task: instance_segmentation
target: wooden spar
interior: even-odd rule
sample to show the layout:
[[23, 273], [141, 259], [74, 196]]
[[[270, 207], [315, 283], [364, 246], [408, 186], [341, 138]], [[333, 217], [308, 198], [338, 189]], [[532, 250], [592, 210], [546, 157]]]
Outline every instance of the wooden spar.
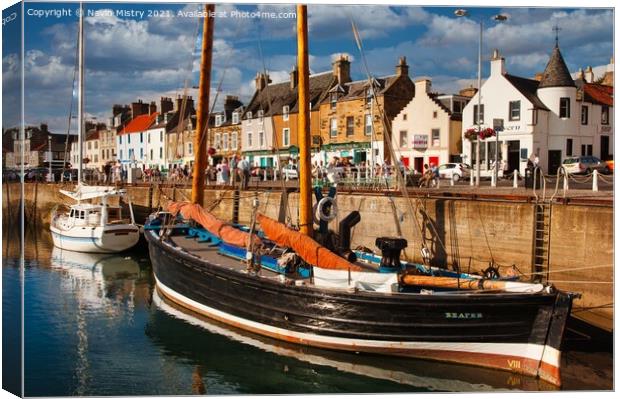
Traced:
[[405, 275], [400, 276], [400, 282], [404, 285], [443, 288], [449, 288], [471, 290], [501, 290], [506, 289], [506, 281], [475, 279], [461, 279], [450, 277], [441, 277], [418, 275], [405, 274]]
[[299, 105], [298, 126], [299, 160], [300, 194], [299, 206], [300, 228], [300, 232], [312, 238], [313, 232], [312, 203], [311, 170], [310, 155], [310, 130], [309, 85], [308, 45], [307, 14], [307, 5], [297, 5], [297, 40], [298, 44], [297, 48], [298, 70], [298, 101]]
[[[203, 25], [203, 33], [201, 57], [201, 65], [199, 87], [199, 98], [197, 114], [197, 123], [194, 141], [195, 161], [193, 167], [193, 172], [192, 193], [191, 202], [202, 206], [204, 201], [205, 170], [207, 166], [207, 141], [205, 137], [208, 133], [207, 129], [209, 116], [209, 98], [212, 58], [213, 42], [214, 14], [215, 4], [207, 4], [205, 7], [205, 15]], [[185, 115], [180, 115], [181, 119]]]

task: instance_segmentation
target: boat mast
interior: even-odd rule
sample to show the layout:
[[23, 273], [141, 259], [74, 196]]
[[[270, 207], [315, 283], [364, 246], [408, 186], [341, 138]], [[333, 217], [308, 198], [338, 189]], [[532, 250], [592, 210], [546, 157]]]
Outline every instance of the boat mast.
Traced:
[[215, 4], [205, 4], [205, 14], [203, 25], [203, 31], [199, 88], [199, 98], [197, 114], [197, 121], [196, 132], [194, 140], [195, 158], [193, 169], [192, 195], [191, 202], [202, 206], [204, 200], [205, 170], [207, 166], [207, 142], [206, 138], [209, 115], [209, 98], [212, 58], [213, 42], [214, 14]]
[[307, 17], [307, 5], [297, 5], [297, 30], [298, 52], [297, 56], [298, 64], [298, 97], [299, 101], [298, 130], [299, 156], [300, 196], [300, 205], [299, 209], [300, 225], [300, 232], [309, 236], [313, 236], [312, 200], [310, 146], [311, 142], [310, 137], [310, 119], [309, 98], [308, 94], [309, 88], [308, 40]]
[[83, 16], [84, 14], [83, 3], [80, 3], [79, 27], [78, 42], [78, 68], [79, 74], [78, 97], [78, 166], [77, 185], [81, 184], [82, 180], [83, 147], [83, 137], [85, 124], [84, 123], [84, 41]]

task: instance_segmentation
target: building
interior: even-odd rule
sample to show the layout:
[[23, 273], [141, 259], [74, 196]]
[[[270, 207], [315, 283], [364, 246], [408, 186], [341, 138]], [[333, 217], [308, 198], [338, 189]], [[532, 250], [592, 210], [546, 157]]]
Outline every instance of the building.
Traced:
[[605, 159], [612, 156], [613, 146], [613, 87], [595, 83], [587, 79], [578, 84], [572, 79], [556, 42], [544, 72], [539, 76], [539, 80], [520, 77], [508, 74], [505, 68], [505, 60], [496, 49], [491, 60], [491, 74], [483, 85], [480, 93], [476, 93], [463, 112], [463, 158], [466, 163], [476, 164], [476, 141], [465, 139], [465, 131], [478, 128], [474, 117], [478, 107], [478, 96], [481, 94], [480, 128], [499, 128], [499, 135], [481, 141], [480, 162], [482, 171], [492, 169], [496, 155], [495, 146], [499, 143], [497, 156], [506, 171], [518, 170], [524, 174], [528, 158], [534, 153], [539, 159], [539, 165], [544, 173], [554, 174], [564, 159], [571, 156], [592, 155]]
[[456, 95], [438, 95], [431, 92], [431, 82], [428, 78], [415, 81], [415, 95], [411, 100], [396, 116], [392, 122], [392, 144], [397, 157], [401, 158], [404, 165], [414, 169], [421, 173], [424, 171], [423, 164], [429, 164], [439, 165], [449, 162], [459, 161], [462, 150], [461, 132], [462, 128], [461, 113], [469, 98], [464, 96]]
[[154, 102], [147, 104], [140, 100], [131, 104], [132, 118], [120, 131], [117, 135], [117, 149], [118, 159], [124, 169], [132, 167], [146, 169], [146, 132], [155, 122], [158, 114], [156, 110], [156, 106]]
[[39, 126], [26, 126], [24, 133], [24, 140], [20, 140], [20, 131], [19, 127], [10, 128], [5, 130], [2, 137], [3, 159], [3, 167], [10, 169], [25, 167], [25, 168], [48, 167], [49, 152], [51, 144], [52, 162], [53, 168], [60, 168], [64, 165], [65, 155], [65, 144], [68, 140], [67, 149], [67, 162], [71, 162], [69, 153], [72, 143], [78, 139], [75, 135], [55, 134], [49, 132], [47, 124], [42, 124]]
[[380, 164], [390, 160], [389, 151], [385, 151], [386, 139], [391, 136], [390, 122], [409, 102], [414, 94], [414, 85], [410, 78], [405, 57], [400, 58], [394, 75], [371, 79], [371, 83], [367, 80], [351, 81], [350, 74], [350, 63], [347, 56], [340, 56], [332, 63], [335, 80], [333, 87], [321, 98], [319, 111], [320, 139], [322, 143], [320, 156], [326, 161], [333, 157], [351, 157], [354, 163], [372, 162]]
[[116, 129], [112, 128], [108, 128], [99, 131], [100, 149], [100, 156], [101, 162], [104, 166], [107, 163], [115, 163], [117, 158], [116, 155], [116, 140], [117, 134]]
[[194, 107], [194, 101], [191, 96], [183, 96], [176, 97], [176, 108], [167, 118], [165, 140], [166, 140], [165, 151], [168, 170], [178, 166], [182, 168], [186, 165], [190, 167], [193, 165], [194, 157], [193, 145], [194, 143], [196, 120], [196, 111]]
[[[83, 154], [84, 158], [84, 169], [102, 170], [102, 167], [105, 163], [101, 154], [101, 140], [102, 132], [106, 131], [107, 127], [104, 123], [97, 124], [89, 122], [86, 122], [86, 133], [84, 139], [83, 146], [84, 150]], [[72, 153], [75, 147], [75, 145], [72, 149]]]
[[216, 151], [210, 158], [213, 164], [219, 164], [222, 158], [229, 158], [237, 155], [241, 155], [242, 144], [242, 119], [244, 112], [243, 103], [235, 96], [226, 96], [224, 103], [224, 110], [219, 112], [215, 112], [210, 115], [209, 122], [208, 145]]
[[150, 169], [158, 169], [165, 172], [168, 168], [168, 162], [166, 156], [167, 150], [167, 145], [166, 126], [174, 114], [173, 109], [174, 105], [172, 99], [168, 97], [160, 97], [160, 110], [157, 114], [153, 123], [144, 133], [146, 137], [144, 145], [145, 161], [145, 168]]

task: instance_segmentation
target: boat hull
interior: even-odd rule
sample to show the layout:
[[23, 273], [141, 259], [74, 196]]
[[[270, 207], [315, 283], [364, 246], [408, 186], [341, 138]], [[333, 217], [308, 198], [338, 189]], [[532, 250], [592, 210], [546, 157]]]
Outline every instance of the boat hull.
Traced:
[[250, 275], [199, 259], [160, 240], [153, 231], [146, 234], [158, 290], [167, 298], [191, 310], [232, 326], [266, 336], [299, 344], [331, 349], [415, 357], [495, 368], [538, 377], [559, 386], [560, 344], [571, 303], [570, 296], [561, 293], [517, 294], [500, 294], [434, 295], [351, 292], [285, 284], [274, 280]]
[[77, 227], [70, 229], [64, 230], [52, 225], [50, 228], [52, 235], [54, 246], [62, 249], [79, 252], [96, 253], [114, 253], [124, 251], [136, 245], [140, 237], [139, 227], [132, 225], [127, 225], [96, 227]]

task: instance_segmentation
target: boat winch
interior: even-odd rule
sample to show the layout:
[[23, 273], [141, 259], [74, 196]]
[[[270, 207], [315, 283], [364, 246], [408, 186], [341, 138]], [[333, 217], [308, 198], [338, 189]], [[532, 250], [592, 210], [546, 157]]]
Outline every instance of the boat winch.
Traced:
[[376, 237], [375, 245], [382, 251], [382, 256], [379, 269], [380, 272], [394, 272], [401, 269], [400, 256], [402, 250], [407, 247], [407, 240], [402, 238], [392, 237]]

